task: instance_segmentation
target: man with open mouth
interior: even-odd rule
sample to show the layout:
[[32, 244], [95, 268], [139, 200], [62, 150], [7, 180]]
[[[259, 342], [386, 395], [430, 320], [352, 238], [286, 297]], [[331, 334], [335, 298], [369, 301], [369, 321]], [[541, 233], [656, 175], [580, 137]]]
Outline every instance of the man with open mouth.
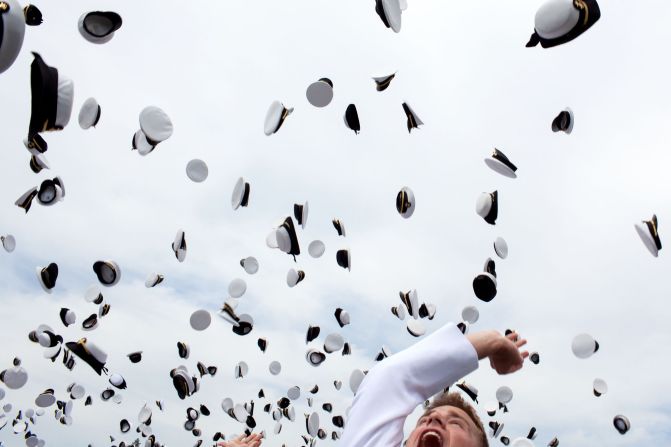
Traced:
[[[490, 365], [498, 374], [510, 374], [522, 368], [524, 359], [530, 354], [519, 349], [527, 343], [514, 332], [504, 336], [496, 331], [484, 331], [466, 335], [450, 322], [414, 345], [384, 360], [371, 369], [357, 390], [340, 444], [345, 447], [381, 447], [400, 446], [403, 440], [403, 428], [405, 420], [421, 403], [448, 387], [477, 368], [480, 360], [489, 359]], [[457, 393], [444, 393], [435, 398], [423, 414], [407, 440], [406, 447], [488, 447], [488, 441], [482, 424], [474, 408], [467, 403]]]

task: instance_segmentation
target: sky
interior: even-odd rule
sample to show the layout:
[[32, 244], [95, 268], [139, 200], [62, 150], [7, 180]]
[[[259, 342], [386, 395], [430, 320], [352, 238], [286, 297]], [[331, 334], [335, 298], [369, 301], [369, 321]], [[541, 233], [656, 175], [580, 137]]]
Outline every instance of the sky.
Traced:
[[[332, 402], [333, 414], [319, 410], [322, 427], [331, 435], [333, 415], [345, 415], [353, 395], [347, 383], [353, 369], [371, 369], [382, 346], [395, 353], [416, 342], [389, 309], [400, 304], [398, 292], [416, 289], [421, 302], [435, 303], [437, 311], [426, 332], [460, 320], [463, 307], [476, 305], [481, 315], [470, 331], [517, 329], [541, 358], [513, 375], [499, 376], [485, 362], [465, 380], [478, 388], [481, 415], [500, 385], [515, 391], [507, 414], [497, 414], [511, 440], [537, 427], [539, 447], [558, 437], [562, 446], [657, 446], [671, 443], [671, 400], [668, 382], [671, 310], [667, 252], [651, 257], [633, 227], [656, 212], [663, 245], [671, 216], [668, 135], [671, 64], [666, 57], [671, 6], [661, 1], [601, 2], [601, 19], [580, 38], [554, 49], [526, 48], [540, 0], [449, 2], [410, 0], [398, 35], [382, 25], [371, 0], [214, 2], [72, 0], [36, 3], [45, 16], [42, 26], [27, 29], [22, 51], [12, 67], [0, 75], [0, 208], [0, 234], [14, 234], [18, 245], [13, 253], [0, 252], [0, 371], [19, 356], [30, 378], [21, 390], [7, 390], [0, 404], [13, 404], [7, 418], [34, 406], [35, 396], [50, 387], [65, 401], [67, 385], [77, 382], [94, 398], [91, 407], [75, 400], [72, 426], [62, 426], [48, 410], [31, 430], [50, 445], [108, 445], [135, 440], [138, 412], [145, 402], [153, 407], [153, 432], [165, 446], [195, 444], [197, 438], [182, 428], [187, 408], [206, 404], [213, 414], [198, 420], [206, 446], [218, 430], [230, 436], [245, 429], [221, 410], [221, 400], [256, 401], [257, 429], [268, 433], [264, 446], [302, 445], [308, 391], [317, 383], [314, 408]], [[29, 155], [22, 144], [30, 118], [30, 76], [31, 50], [75, 82], [73, 117], [63, 131], [47, 133], [49, 169], [35, 175], [28, 167]], [[109, 384], [80, 360], [72, 371], [43, 358], [43, 350], [26, 336], [40, 324], [49, 324], [69, 342], [85, 336], [109, 353], [108, 368], [127, 379], [122, 404], [101, 401], [99, 395]], [[117, 261], [123, 274], [118, 285], [101, 290], [112, 309], [93, 332], [81, 331], [81, 320], [98, 309], [84, 300], [84, 292], [97, 281], [91, 264], [106, 259]], [[144, 158], [129, 147], [143, 107], [160, 106], [174, 122], [174, 134]], [[298, 229], [301, 253], [296, 259], [266, 246], [266, 235], [305, 200], [310, 208], [306, 229]], [[124, 23], [110, 42], [98, 46], [85, 41], [76, 29], [79, 16], [93, 9], [118, 11]], [[254, 317], [253, 333], [240, 338], [216, 315], [234, 278], [244, 278], [248, 288], [237, 309]], [[319, 348], [327, 333], [340, 333], [352, 345], [352, 356], [333, 354], [317, 369], [305, 362], [307, 326], [320, 325], [322, 335], [309, 346]], [[66, 198], [50, 208], [35, 203], [27, 215], [13, 202], [29, 188], [57, 175], [65, 181]], [[218, 366], [217, 376], [203, 378], [200, 391], [182, 402], [173, 388], [168, 372], [181, 364], [196, 372], [196, 361]], [[273, 436], [274, 420], [262, 411], [263, 404], [279, 400], [292, 385], [301, 387], [295, 420]], [[475, 298], [471, 283], [489, 256], [496, 260], [499, 294], [488, 304]], [[324, 76], [334, 82], [333, 102], [321, 110], [307, 103], [306, 87]], [[275, 135], [264, 135], [264, 113], [275, 99], [295, 109]], [[479, 193], [499, 192], [499, 218], [493, 227], [474, 212]], [[504, 152], [518, 167], [516, 179], [504, 178], [482, 162], [495, 147]], [[78, 110], [87, 98], [95, 97], [103, 110], [97, 127], [83, 131], [77, 124]], [[570, 350], [573, 336], [588, 332], [601, 344], [590, 359], [577, 359]], [[60, 273], [53, 294], [45, 294], [35, 278], [35, 267], [57, 262]], [[413, 217], [404, 220], [395, 210], [395, 196], [404, 185], [413, 189], [417, 203]], [[571, 135], [551, 132], [551, 120], [568, 105], [577, 120]], [[239, 176], [251, 184], [249, 207], [233, 210], [229, 199]], [[208, 163], [209, 178], [196, 184], [185, 175], [186, 163], [195, 157]], [[191, 330], [188, 317], [199, 308], [211, 311], [214, 321], [204, 332]], [[179, 228], [185, 231], [189, 251], [183, 264], [176, 260], [170, 246]], [[356, 103], [362, 127], [359, 135], [346, 128], [342, 118], [349, 103]], [[401, 103], [408, 102], [425, 125], [408, 133]], [[292, 289], [284, 281], [290, 267], [305, 270], [306, 279]], [[616, 414], [628, 416], [632, 430], [621, 436], [611, 425]], [[508, 259], [496, 259], [492, 244], [500, 235], [510, 246]], [[259, 259], [259, 273], [248, 276], [238, 262], [249, 255]], [[310, 240], [323, 240], [327, 252], [317, 260], [306, 254]], [[387, 91], [377, 93], [372, 76], [397, 74]], [[76, 312], [77, 324], [64, 328], [57, 314], [64, 306]], [[335, 252], [351, 249], [351, 272], [337, 266]], [[8, 426], [0, 431], [0, 441], [9, 446], [23, 442]], [[351, 324], [340, 329], [333, 315], [338, 306], [350, 312]], [[165, 275], [165, 282], [149, 290], [143, 282], [153, 271]], [[608, 393], [598, 398], [591, 393], [595, 377], [608, 382]], [[249, 375], [237, 380], [233, 373], [239, 360], [249, 363]], [[177, 357], [178, 340], [192, 347], [189, 360]], [[125, 354], [142, 349], [143, 362], [131, 365]], [[330, 222], [341, 218], [347, 235], [339, 238]], [[280, 375], [270, 375], [267, 365], [275, 359], [283, 364]], [[122, 436], [118, 422], [127, 417], [134, 431]], [[264, 354], [255, 345], [259, 336], [270, 341]], [[152, 403], [160, 398], [166, 403], [163, 413]], [[261, 387], [268, 398], [255, 398]], [[318, 445], [338, 445], [329, 438]]]

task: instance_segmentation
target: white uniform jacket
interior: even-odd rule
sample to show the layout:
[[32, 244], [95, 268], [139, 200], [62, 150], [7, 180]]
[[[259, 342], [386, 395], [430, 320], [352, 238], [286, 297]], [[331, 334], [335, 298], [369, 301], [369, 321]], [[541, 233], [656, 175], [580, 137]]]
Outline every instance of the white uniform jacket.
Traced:
[[358, 389], [349, 412], [346, 425], [339, 446], [344, 447], [399, 447], [403, 440], [403, 430], [405, 419], [419, 404], [478, 368], [478, 356], [473, 346], [454, 324], [449, 323], [424, 338], [412, 346], [382, 361], [369, 371]]

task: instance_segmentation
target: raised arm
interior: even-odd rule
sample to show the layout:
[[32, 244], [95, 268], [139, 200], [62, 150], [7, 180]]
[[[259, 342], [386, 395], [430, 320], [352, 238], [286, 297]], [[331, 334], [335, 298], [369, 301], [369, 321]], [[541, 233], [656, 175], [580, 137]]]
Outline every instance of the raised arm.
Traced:
[[410, 347], [384, 360], [371, 369], [362, 382], [353, 401], [340, 444], [344, 447], [380, 447], [399, 446], [403, 439], [403, 427], [405, 419], [422, 402], [464, 376], [477, 369], [479, 356], [474, 346], [459, 330], [454, 324], [447, 324]]

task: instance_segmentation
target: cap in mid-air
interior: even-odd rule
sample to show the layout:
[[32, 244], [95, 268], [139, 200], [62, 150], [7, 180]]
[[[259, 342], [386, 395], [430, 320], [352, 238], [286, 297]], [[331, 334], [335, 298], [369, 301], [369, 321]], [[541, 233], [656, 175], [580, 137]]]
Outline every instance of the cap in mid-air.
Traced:
[[533, 47], [539, 44], [544, 48], [557, 46], [575, 39], [589, 29], [600, 17], [600, 10], [596, 0], [548, 0], [538, 9], [535, 18], [535, 30], [526, 46]]

